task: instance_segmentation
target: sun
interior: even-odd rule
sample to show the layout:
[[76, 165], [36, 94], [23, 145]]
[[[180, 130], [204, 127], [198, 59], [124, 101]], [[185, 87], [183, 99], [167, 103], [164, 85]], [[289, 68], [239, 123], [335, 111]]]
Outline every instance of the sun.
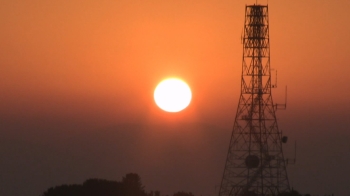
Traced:
[[178, 112], [184, 109], [190, 104], [192, 97], [192, 93], [190, 87], [183, 81], [179, 79], [175, 78], [171, 78], [163, 80], [159, 83], [155, 89], [154, 94], [154, 99], [158, 107], [167, 112]]

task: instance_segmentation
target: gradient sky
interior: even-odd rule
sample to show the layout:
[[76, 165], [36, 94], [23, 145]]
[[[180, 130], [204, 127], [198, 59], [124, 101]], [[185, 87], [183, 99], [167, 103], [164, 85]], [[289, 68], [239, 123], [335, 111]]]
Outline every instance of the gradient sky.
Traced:
[[[147, 191], [160, 190], [162, 195], [171, 194], [180, 190], [191, 191], [197, 196], [215, 196], [218, 192], [239, 96], [242, 53], [241, 35], [243, 26], [245, 5], [256, 3], [251, 0], [165, 0], [109, 0], [89, 1], [1, 0], [0, 8], [0, 195], [39, 195], [49, 187], [64, 184], [80, 183], [89, 178], [101, 178], [118, 181], [128, 172], [139, 173]], [[289, 143], [284, 146], [285, 157], [294, 158], [294, 141], [297, 141], [297, 164], [287, 166], [291, 186], [303, 193], [320, 194], [350, 195], [350, 111], [349, 57], [350, 47], [350, 0], [331, 1], [327, 0], [279, 1], [269, 0], [271, 54], [271, 67], [278, 71], [278, 88], [273, 91], [274, 103], [284, 103], [284, 87], [288, 85], [288, 96], [287, 111], [277, 111], [279, 127], [289, 138]], [[153, 91], [159, 81], [174, 76], [184, 79], [192, 88], [193, 100], [189, 107], [180, 113], [172, 114], [161, 111], [153, 102]], [[257, 1], [263, 5], [268, 1]]]

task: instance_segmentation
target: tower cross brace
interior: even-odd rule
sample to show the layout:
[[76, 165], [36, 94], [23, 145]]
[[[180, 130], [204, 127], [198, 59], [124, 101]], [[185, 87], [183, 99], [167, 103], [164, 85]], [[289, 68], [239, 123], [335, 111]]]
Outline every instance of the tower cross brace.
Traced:
[[223, 175], [219, 193], [219, 196], [273, 196], [286, 191], [290, 190], [286, 167], [286, 162], [283, 154], [282, 147], [283, 139], [282, 134], [278, 127], [276, 116], [277, 105], [274, 104], [271, 93], [272, 86], [271, 81], [270, 54], [269, 27], [268, 6], [258, 5], [248, 5], [245, 9], [245, 13], [244, 34], [242, 38], [243, 48], [243, 52], [241, 82], [241, 91], [227, 156]]

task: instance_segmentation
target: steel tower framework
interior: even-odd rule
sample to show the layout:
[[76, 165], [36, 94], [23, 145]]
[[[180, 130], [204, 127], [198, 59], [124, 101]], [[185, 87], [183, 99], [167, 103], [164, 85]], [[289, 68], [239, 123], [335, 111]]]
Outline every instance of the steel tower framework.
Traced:
[[241, 84], [241, 92], [231, 138], [224, 171], [220, 189], [219, 196], [272, 196], [290, 190], [285, 161], [282, 149], [282, 143], [286, 142], [287, 137], [282, 137], [282, 133], [278, 128], [275, 112], [280, 105], [274, 104], [272, 99], [271, 90], [274, 86], [271, 81], [269, 31], [268, 6], [256, 5], [250, 5], [245, 7], [245, 16], [244, 33], [242, 38], [243, 48], [243, 54]]

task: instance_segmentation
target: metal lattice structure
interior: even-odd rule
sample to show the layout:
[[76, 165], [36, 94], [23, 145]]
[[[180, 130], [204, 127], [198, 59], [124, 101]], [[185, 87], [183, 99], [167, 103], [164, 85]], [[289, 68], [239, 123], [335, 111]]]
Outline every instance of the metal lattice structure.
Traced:
[[220, 189], [219, 196], [270, 196], [285, 192], [290, 190], [285, 161], [282, 149], [282, 144], [285, 143], [287, 138], [282, 136], [282, 134], [278, 127], [275, 113], [277, 109], [277, 104], [274, 104], [272, 99], [271, 90], [274, 86], [271, 81], [269, 31], [268, 6], [256, 5], [248, 5], [245, 10], [245, 16], [244, 33], [242, 38], [243, 46], [243, 55], [241, 85], [241, 92], [228, 152], [227, 158]]

